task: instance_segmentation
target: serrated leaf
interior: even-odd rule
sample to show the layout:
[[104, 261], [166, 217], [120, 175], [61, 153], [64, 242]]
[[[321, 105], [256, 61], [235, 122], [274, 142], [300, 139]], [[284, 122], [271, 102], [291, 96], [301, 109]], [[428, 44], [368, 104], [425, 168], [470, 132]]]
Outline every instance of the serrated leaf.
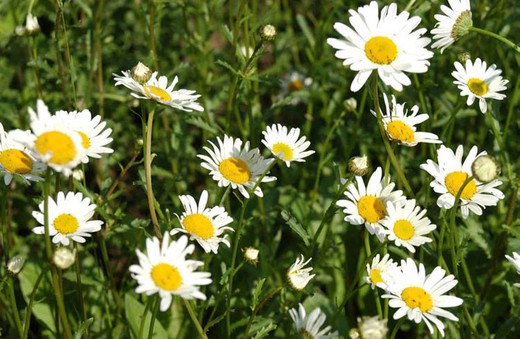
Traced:
[[84, 333], [86, 333], [87, 330], [92, 323], [93, 323], [94, 319], [93, 317], [92, 317], [81, 323], [77, 331], [75, 332], [74, 337], [76, 339], [81, 339]]
[[210, 125], [201, 118], [199, 117], [193, 117], [185, 120], [189, 124], [196, 126], [205, 130], [211, 133], [212, 134], [217, 134], [218, 130], [218, 129], [213, 126]]
[[472, 240], [474, 242], [485, 252], [487, 257], [491, 259], [491, 252], [488, 241], [484, 236], [485, 234], [482, 225], [478, 221], [474, 219], [469, 218], [465, 220], [466, 228], [465, 230], [467, 234]]
[[216, 62], [217, 64], [222, 66], [230, 71], [235, 75], [239, 76], [243, 76], [242, 75], [239, 71], [234, 69], [230, 64], [220, 59], [219, 58]]
[[293, 231], [298, 235], [301, 237], [307, 247], [309, 244], [309, 236], [304, 228], [292, 214], [286, 210], [282, 209], [281, 214], [282, 217]]
[[270, 324], [258, 330], [258, 331], [254, 336], [253, 338], [256, 339], [260, 339], [266, 337], [269, 333], [277, 328], [277, 325], [273, 323], [270, 323]]
[[253, 298], [252, 303], [250, 307], [252, 311], [255, 309], [263, 287], [265, 280], [265, 278], [263, 278], [259, 280], [253, 292]]

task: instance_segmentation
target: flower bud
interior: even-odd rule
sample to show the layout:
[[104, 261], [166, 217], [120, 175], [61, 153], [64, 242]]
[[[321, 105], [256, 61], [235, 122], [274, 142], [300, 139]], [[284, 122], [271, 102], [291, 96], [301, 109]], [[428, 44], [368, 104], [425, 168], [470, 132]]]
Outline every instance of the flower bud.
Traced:
[[273, 25], [269, 24], [268, 24], [261, 27], [260, 26], [259, 32], [260, 36], [263, 41], [274, 41], [274, 40], [276, 36], [276, 29]]
[[458, 61], [462, 63], [463, 64], [465, 64], [467, 60], [471, 59], [471, 54], [468, 52], [461, 52], [457, 57]]
[[355, 112], [357, 108], [357, 100], [353, 97], [351, 97], [343, 102], [343, 104], [346, 110], [350, 112]]
[[350, 158], [348, 162], [348, 170], [352, 173], [357, 176], [361, 176], [365, 175], [368, 171], [368, 159], [366, 155], [362, 155], [364, 156], [358, 156]]
[[76, 254], [76, 250], [72, 250], [72, 252], [69, 248], [65, 247], [60, 247], [55, 250], [53, 257], [53, 261], [56, 266], [61, 269], [64, 270], [70, 267], [75, 261]]
[[488, 155], [482, 155], [475, 159], [471, 167], [473, 175], [475, 178], [483, 183], [488, 183], [495, 179], [500, 175], [501, 171], [500, 165], [499, 165], [497, 160], [493, 157]]
[[242, 249], [244, 256], [245, 260], [251, 264], [255, 265], [258, 263], [258, 259], [259, 251], [258, 249], [251, 247], [247, 247], [243, 249]]
[[7, 266], [7, 272], [13, 275], [17, 275], [21, 270], [25, 262], [24, 258], [20, 256], [14, 256], [8, 261]]
[[145, 83], [151, 78], [152, 72], [147, 66], [140, 62], [138, 62], [138, 64], [131, 69], [131, 75], [133, 79], [141, 84]]

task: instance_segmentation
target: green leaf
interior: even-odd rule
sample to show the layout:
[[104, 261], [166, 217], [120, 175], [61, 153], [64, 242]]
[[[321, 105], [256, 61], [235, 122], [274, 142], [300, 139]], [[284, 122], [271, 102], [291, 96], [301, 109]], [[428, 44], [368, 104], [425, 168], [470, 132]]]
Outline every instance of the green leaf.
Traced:
[[217, 134], [218, 130], [213, 126], [210, 125], [201, 118], [199, 117], [192, 117], [192, 118], [185, 119], [187, 123], [198, 127], [203, 129], [211, 133], [212, 134]]
[[300, 14], [299, 13], [296, 17], [297, 22], [304, 34], [304, 35], [309, 43], [310, 46], [313, 47], [315, 46], [315, 40], [313, 36], [312, 31], [309, 27], [306, 21], [304, 16]]
[[309, 236], [304, 228], [292, 214], [286, 210], [282, 209], [281, 214], [282, 217], [293, 231], [298, 235], [301, 237], [307, 247], [309, 244]]
[[[128, 292], [125, 296], [125, 315], [127, 319], [130, 326], [131, 331], [134, 337], [138, 336], [140, 326], [142, 317], [144, 313], [145, 307], [130, 294]], [[158, 320], [159, 319], [155, 319], [153, 333], [153, 338], [168, 338], [168, 335], [164, 328]], [[149, 330], [152, 313], [150, 309], [148, 309], [145, 316], [144, 327], [143, 333], [148, 333], [148, 329]]]
[[92, 317], [81, 323], [77, 331], [75, 332], [74, 337], [76, 339], [81, 339], [83, 334], [86, 333], [87, 330], [92, 323], [93, 323], [94, 319], [93, 317]]
[[250, 308], [253, 312], [258, 302], [265, 280], [265, 278], [263, 278], [259, 280], [253, 292], [253, 298], [252, 303], [250, 307]]
[[271, 322], [266, 326], [259, 329], [256, 333], [253, 338], [256, 339], [260, 339], [266, 337], [269, 333], [277, 328], [277, 325]]

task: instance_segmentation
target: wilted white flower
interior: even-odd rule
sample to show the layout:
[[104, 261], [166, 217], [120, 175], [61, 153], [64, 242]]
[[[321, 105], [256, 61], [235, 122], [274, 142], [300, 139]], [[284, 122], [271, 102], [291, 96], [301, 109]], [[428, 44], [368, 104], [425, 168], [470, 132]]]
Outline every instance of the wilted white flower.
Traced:
[[309, 273], [314, 269], [311, 267], [304, 268], [311, 260], [313, 258], [309, 258], [306, 262], [303, 255], [300, 256], [302, 257], [298, 257], [293, 265], [289, 269], [287, 273], [287, 277], [290, 284], [294, 289], [299, 290], [303, 290], [309, 282], [315, 275]]

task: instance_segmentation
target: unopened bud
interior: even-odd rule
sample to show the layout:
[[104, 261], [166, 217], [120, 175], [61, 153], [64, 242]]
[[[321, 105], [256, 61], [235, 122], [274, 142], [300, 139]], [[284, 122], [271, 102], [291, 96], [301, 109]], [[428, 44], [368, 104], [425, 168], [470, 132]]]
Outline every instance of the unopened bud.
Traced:
[[354, 112], [356, 111], [357, 107], [357, 101], [355, 98], [351, 97], [343, 102], [344, 105], [347, 111]]
[[60, 247], [55, 250], [53, 258], [53, 261], [56, 266], [61, 269], [64, 270], [70, 267], [75, 261], [76, 254], [76, 250], [72, 250], [72, 252], [69, 248], [65, 247]]
[[7, 270], [10, 274], [15, 275], [17, 275], [21, 270], [25, 262], [24, 258], [20, 256], [15, 256], [9, 260], [7, 264]]
[[152, 72], [147, 66], [140, 62], [138, 62], [138, 64], [132, 68], [131, 73], [131, 75], [133, 79], [141, 84], [145, 83], [151, 78]]
[[471, 59], [471, 54], [468, 52], [463, 52], [459, 54], [457, 58], [460, 63], [465, 64], [467, 60]]
[[269, 24], [260, 27], [259, 32], [262, 39], [262, 40], [267, 41], [272, 41], [275, 39], [276, 35], [276, 29], [273, 25]]
[[475, 159], [471, 167], [473, 175], [475, 178], [483, 183], [488, 183], [495, 179], [500, 175], [501, 171], [500, 166], [498, 162], [494, 157], [487, 155], [482, 155]]
[[244, 256], [245, 260], [251, 264], [255, 265], [259, 262], [258, 261], [259, 250], [251, 247], [247, 247], [243, 249], [242, 249]]
[[364, 156], [358, 156], [350, 158], [348, 162], [348, 170], [352, 173], [357, 176], [361, 176], [365, 175], [368, 171], [368, 159], [366, 155], [362, 155]]

